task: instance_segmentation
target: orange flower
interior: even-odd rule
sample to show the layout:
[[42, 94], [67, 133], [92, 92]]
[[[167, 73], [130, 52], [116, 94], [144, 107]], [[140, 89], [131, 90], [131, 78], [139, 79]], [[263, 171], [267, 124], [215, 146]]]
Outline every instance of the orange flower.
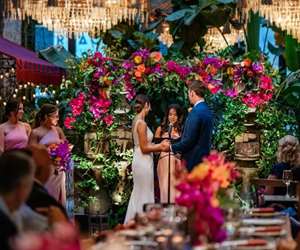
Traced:
[[212, 173], [212, 178], [220, 183], [221, 188], [227, 188], [230, 184], [229, 180], [230, 178], [230, 174], [229, 170], [226, 165], [222, 165], [214, 169], [214, 171]]
[[214, 207], [218, 207], [219, 205], [219, 201], [214, 195], [211, 199], [211, 201], [210, 201], [212, 206]]
[[250, 67], [252, 63], [251, 59], [247, 58], [246, 60], [245, 58], [241, 64], [243, 67]]
[[145, 65], [144, 64], [140, 64], [142, 65], [137, 66], [137, 71], [141, 71], [139, 72], [144, 73], [146, 68], [145, 69]]
[[106, 86], [110, 86], [112, 84], [112, 80], [110, 78], [108, 73], [107, 76], [106, 74], [103, 78], [103, 81]]
[[156, 63], [159, 62], [162, 58], [162, 54], [159, 52], [153, 52], [150, 54], [150, 58]]
[[136, 78], [141, 78], [143, 73], [139, 71], [136, 70], [135, 73], [134, 73]]
[[189, 174], [188, 178], [191, 179], [198, 179], [202, 180], [203, 179], [208, 175], [209, 171], [210, 168], [208, 164], [204, 163], [202, 163], [200, 164], [194, 168], [192, 172]]
[[208, 68], [208, 72], [209, 70], [210, 74], [215, 75], [217, 74], [217, 69], [215, 67], [211, 66]]
[[135, 56], [133, 60], [135, 64], [141, 64], [142, 62], [142, 57], [138, 55], [136, 56]]

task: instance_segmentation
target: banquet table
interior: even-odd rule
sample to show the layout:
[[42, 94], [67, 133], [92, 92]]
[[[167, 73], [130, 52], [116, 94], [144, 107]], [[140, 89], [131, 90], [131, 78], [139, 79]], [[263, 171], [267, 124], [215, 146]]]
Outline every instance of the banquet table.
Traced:
[[127, 228], [120, 230], [111, 231], [110, 235], [107, 240], [98, 243], [93, 245], [90, 241], [85, 240], [85, 246], [83, 250], [144, 250], [184, 250], [188, 249], [197, 250], [210, 250], [214, 249], [223, 250], [269, 250], [276, 249], [276, 245], [278, 240], [291, 237], [290, 222], [288, 217], [269, 208], [261, 208], [257, 209], [252, 209], [241, 215], [234, 223], [227, 221], [224, 226], [227, 230], [228, 225], [232, 225], [228, 228], [234, 228], [234, 234], [229, 235], [228, 239], [221, 243], [209, 243], [193, 247], [190, 244], [188, 236], [177, 229], [175, 216], [171, 221], [168, 228], [168, 222], [164, 221], [159, 223], [156, 221], [153, 225], [151, 222], [129, 229]]

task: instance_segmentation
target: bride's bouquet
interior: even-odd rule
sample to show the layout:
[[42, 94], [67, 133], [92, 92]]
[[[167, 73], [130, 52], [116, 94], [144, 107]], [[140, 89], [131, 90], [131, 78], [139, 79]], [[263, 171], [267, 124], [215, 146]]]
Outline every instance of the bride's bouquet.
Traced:
[[70, 170], [72, 166], [72, 162], [71, 155], [72, 145], [66, 140], [63, 141], [63, 142], [56, 144], [51, 144], [48, 146], [48, 150], [50, 157], [53, 161], [56, 166], [58, 166], [58, 170], [61, 171], [68, 171]]

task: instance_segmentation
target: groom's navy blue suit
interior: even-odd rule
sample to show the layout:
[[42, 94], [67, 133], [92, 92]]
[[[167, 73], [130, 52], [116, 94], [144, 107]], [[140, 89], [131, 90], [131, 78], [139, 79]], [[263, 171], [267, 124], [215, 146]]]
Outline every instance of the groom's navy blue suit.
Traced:
[[211, 140], [213, 125], [213, 115], [211, 111], [208, 107], [205, 102], [200, 102], [195, 105], [190, 113], [189, 113], [185, 123], [183, 134], [180, 142], [172, 145], [172, 150], [174, 153], [178, 153], [182, 154], [183, 159], [187, 162], [187, 167], [190, 172], [194, 166], [195, 166], [201, 162], [203, 157], [209, 154], [211, 144]]

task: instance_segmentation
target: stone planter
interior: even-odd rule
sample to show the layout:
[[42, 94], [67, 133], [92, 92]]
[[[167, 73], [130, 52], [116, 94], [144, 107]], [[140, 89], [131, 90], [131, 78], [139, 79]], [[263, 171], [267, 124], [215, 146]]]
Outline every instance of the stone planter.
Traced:
[[84, 135], [84, 152], [89, 159], [95, 159], [99, 153], [104, 153], [108, 151], [107, 138], [102, 138], [98, 137], [96, 132], [89, 132]]

